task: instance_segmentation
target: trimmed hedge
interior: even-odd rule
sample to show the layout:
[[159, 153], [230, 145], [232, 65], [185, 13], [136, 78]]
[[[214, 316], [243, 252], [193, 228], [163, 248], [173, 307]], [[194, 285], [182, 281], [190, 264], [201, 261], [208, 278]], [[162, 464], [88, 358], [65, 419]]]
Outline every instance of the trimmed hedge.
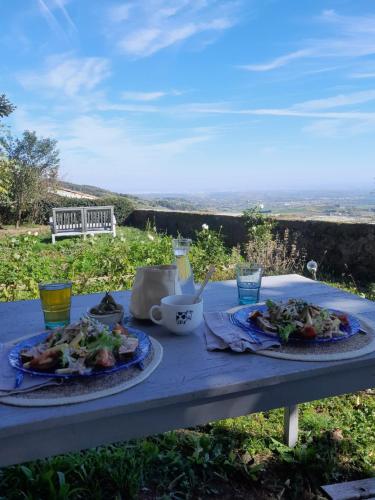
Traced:
[[[128, 198], [119, 196], [104, 197], [93, 200], [85, 199], [77, 199], [57, 196], [52, 200], [47, 200], [42, 202], [38, 207], [36, 214], [26, 213], [25, 214], [22, 222], [29, 222], [39, 224], [47, 224], [52, 214], [52, 208], [61, 207], [102, 206], [113, 205], [116, 219], [118, 225], [123, 225], [126, 219], [133, 210], [134, 206]], [[0, 223], [7, 224], [11, 224], [15, 223], [15, 219], [10, 207], [0, 205]]]

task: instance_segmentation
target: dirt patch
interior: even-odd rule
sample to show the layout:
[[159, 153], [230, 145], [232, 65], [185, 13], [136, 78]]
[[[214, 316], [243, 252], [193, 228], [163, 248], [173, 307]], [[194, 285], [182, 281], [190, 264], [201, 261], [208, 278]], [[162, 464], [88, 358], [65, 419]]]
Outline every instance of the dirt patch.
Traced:
[[38, 234], [46, 233], [50, 232], [50, 230], [49, 226], [43, 225], [34, 225], [30, 226], [23, 226], [19, 228], [18, 229], [13, 226], [0, 226], [0, 237], [9, 236], [17, 236], [22, 234], [26, 234], [29, 232], [33, 233], [38, 232]]

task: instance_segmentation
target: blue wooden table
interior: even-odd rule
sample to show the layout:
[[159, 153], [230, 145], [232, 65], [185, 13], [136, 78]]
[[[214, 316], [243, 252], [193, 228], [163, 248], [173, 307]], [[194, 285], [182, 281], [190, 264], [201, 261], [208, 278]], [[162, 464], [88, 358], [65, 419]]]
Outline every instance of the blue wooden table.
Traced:
[[[286, 433], [290, 445], [296, 440], [296, 407], [298, 403], [375, 387], [375, 354], [340, 362], [308, 362], [280, 360], [247, 353], [207, 352], [202, 328], [186, 338], [174, 336], [156, 325], [136, 323], [160, 341], [164, 349], [164, 358], [155, 372], [143, 383], [119, 394], [89, 402], [59, 407], [25, 408], [0, 405], [0, 466], [6, 465], [148, 435], [178, 428], [189, 427], [222, 418], [233, 417], [280, 407], [286, 407], [287, 420]], [[261, 298], [285, 299], [291, 297], [301, 297], [326, 307], [345, 310], [375, 324], [375, 303], [297, 275], [267, 277], [263, 281]], [[0, 303], [0, 339], [4, 342], [43, 330], [43, 320], [39, 300]], [[205, 311], [229, 310], [238, 304], [235, 281], [210, 283], [204, 294]], [[75, 296], [72, 303], [72, 319], [78, 319], [102, 294]], [[115, 293], [116, 300], [127, 306], [130, 294], [126, 291]]]

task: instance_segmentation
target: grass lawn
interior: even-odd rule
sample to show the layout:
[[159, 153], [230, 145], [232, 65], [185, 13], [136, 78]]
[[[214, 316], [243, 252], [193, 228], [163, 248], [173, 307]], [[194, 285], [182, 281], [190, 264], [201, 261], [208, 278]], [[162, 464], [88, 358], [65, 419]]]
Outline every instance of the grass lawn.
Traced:
[[282, 410], [277, 410], [213, 423], [204, 427], [168, 433], [150, 438], [57, 457], [24, 465], [5, 468], [0, 473], [0, 495], [8, 499], [38, 499], [42, 498], [75, 499], [97, 499], [162, 498], [181, 499], [186, 498], [265, 499], [288, 498], [297, 500], [321, 498], [319, 485], [368, 477], [374, 475], [375, 451], [375, 395], [369, 391], [353, 395], [333, 398], [318, 402], [301, 405], [300, 438], [298, 446], [293, 451], [282, 444]]
[[[300, 439], [297, 448], [290, 450], [282, 444], [282, 409], [213, 423], [207, 426], [163, 434], [149, 438], [6, 468], [0, 470], [0, 499], [121, 499], [138, 498], [147, 500], [152, 498], [173, 499], [196, 498], [245, 499], [315, 499], [321, 497], [319, 485], [368, 477], [374, 475], [375, 453], [375, 393], [368, 391], [302, 405], [300, 412]], [[51, 245], [49, 232], [33, 235], [39, 229], [31, 228], [25, 233], [0, 237], [0, 301], [38, 297], [38, 281], [48, 280], [73, 279], [75, 293], [81, 293], [126, 288], [130, 286], [137, 266], [142, 264], [165, 263], [171, 260], [171, 238], [150, 231], [146, 232], [121, 227], [117, 239], [104, 236], [82, 240], [74, 238], [59, 241], [55, 246]], [[240, 259], [238, 252], [225, 249], [216, 234], [209, 232], [202, 232], [192, 250], [192, 261], [196, 275], [200, 278], [211, 261], [217, 264], [217, 280], [232, 277], [235, 263]]]

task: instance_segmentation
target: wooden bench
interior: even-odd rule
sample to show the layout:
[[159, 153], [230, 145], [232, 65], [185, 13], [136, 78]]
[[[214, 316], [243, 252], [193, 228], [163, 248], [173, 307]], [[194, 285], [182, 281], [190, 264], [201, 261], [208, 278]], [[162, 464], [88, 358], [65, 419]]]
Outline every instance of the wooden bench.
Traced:
[[55, 244], [56, 237], [63, 236], [70, 236], [81, 235], [85, 238], [87, 234], [110, 233], [116, 236], [116, 220], [114, 214], [114, 206], [96, 206], [94, 207], [72, 207], [54, 208], [52, 212], [53, 214], [50, 219], [50, 223], [52, 235], [52, 243]]

